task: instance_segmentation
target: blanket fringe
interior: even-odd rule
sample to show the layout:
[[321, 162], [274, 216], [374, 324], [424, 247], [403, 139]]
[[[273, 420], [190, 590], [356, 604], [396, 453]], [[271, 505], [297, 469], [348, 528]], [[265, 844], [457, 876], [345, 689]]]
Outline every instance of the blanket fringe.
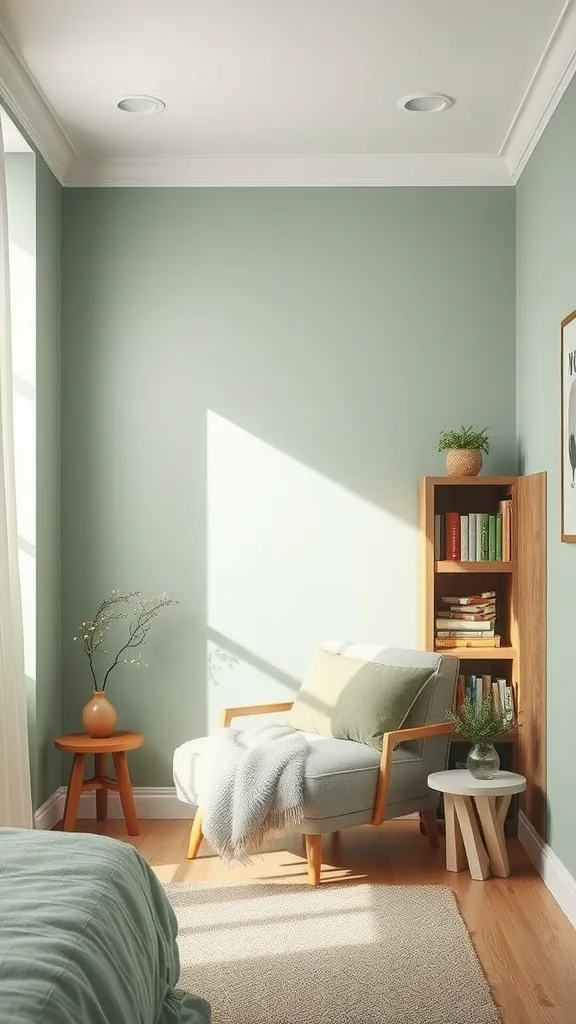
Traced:
[[280, 811], [272, 812], [263, 823], [261, 828], [253, 830], [246, 835], [240, 842], [234, 844], [220, 853], [221, 858], [225, 864], [230, 865], [234, 863], [238, 863], [244, 866], [250, 866], [255, 856], [261, 855], [263, 846], [268, 837], [275, 832], [280, 832], [296, 827], [302, 823], [303, 819], [302, 809], [298, 806]]

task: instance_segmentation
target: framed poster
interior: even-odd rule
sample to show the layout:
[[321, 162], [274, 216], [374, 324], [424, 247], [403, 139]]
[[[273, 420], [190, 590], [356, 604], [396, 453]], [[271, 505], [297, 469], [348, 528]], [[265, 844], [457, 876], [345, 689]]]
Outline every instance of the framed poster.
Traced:
[[569, 543], [576, 543], [576, 310], [562, 321], [561, 326], [561, 541]]

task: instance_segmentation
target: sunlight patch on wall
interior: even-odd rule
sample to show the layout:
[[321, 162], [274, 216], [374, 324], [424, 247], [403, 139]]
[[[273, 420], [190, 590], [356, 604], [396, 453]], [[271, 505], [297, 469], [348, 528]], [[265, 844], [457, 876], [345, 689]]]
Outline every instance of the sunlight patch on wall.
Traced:
[[[353, 640], [413, 647], [416, 641], [416, 530], [405, 522], [209, 410], [207, 427], [208, 613], [208, 712], [210, 729], [216, 724], [221, 706], [292, 699], [319, 643], [325, 640]], [[216, 651], [230, 651], [236, 660], [229, 664]]]

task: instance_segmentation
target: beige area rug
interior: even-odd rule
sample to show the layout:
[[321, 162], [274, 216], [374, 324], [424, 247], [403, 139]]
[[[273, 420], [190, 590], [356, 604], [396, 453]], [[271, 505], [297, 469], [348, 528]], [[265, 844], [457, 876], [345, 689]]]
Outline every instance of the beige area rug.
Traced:
[[206, 998], [212, 1006], [213, 1024], [498, 1024], [500, 1019], [451, 889], [442, 886], [322, 885], [316, 888], [270, 884], [226, 885], [177, 883], [164, 887], [178, 917], [182, 988]]

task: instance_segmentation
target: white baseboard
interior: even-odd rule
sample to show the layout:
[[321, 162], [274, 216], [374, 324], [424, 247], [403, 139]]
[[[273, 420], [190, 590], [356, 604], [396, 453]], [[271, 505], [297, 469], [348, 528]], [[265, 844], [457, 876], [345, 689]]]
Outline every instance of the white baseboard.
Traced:
[[[174, 787], [133, 787], [137, 816], [142, 819], [191, 819], [196, 808], [178, 801]], [[66, 787], [61, 787], [34, 813], [35, 829], [53, 829], [63, 817], [66, 792]], [[92, 791], [81, 795], [77, 817], [81, 819], [96, 819], [95, 796]], [[124, 818], [118, 794], [108, 793], [108, 816], [113, 819]]]
[[[171, 787], [134, 787], [133, 791], [138, 818], [144, 819], [192, 819], [196, 809], [193, 805], [186, 804], [177, 799], [175, 789]], [[41, 830], [52, 830], [63, 818], [66, 793], [66, 787], [62, 786], [51, 795], [34, 813], [35, 828]], [[93, 791], [81, 795], [77, 818], [91, 820], [96, 818], [95, 797]], [[113, 819], [124, 818], [118, 794], [109, 792], [108, 801], [108, 816]], [[419, 819], [418, 811], [404, 816], [401, 820]]]
[[527, 854], [549, 890], [572, 925], [576, 928], [576, 880], [549, 846], [542, 839], [525, 816], [523, 812], [519, 812], [518, 821], [518, 837]]
[[44, 830], [51, 830], [56, 826], [63, 816], [65, 797], [65, 791], [63, 787], [59, 787], [34, 813], [34, 825], [35, 829]]
[[[194, 810], [191, 805], [185, 804], [177, 799], [174, 787], [134, 787], [133, 792], [138, 817], [142, 819], [189, 819], [193, 816]], [[94, 793], [85, 793], [81, 795], [78, 818], [92, 819], [96, 817]], [[110, 818], [123, 818], [123, 814], [118, 793], [108, 793], [108, 814]]]

